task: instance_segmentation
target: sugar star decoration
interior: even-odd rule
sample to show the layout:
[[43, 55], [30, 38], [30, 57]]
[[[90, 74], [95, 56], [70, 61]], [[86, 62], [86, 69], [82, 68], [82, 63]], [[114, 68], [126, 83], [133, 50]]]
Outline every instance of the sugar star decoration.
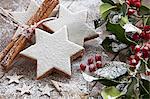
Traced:
[[42, 30], [38, 29], [35, 30], [36, 40], [36, 44], [33, 45], [21, 52], [21, 54], [33, 59], [37, 59], [37, 79], [39, 79], [45, 76], [47, 76], [45, 75], [52, 72], [55, 70], [62, 72], [68, 75], [69, 76], [71, 76], [71, 62], [70, 57], [73, 56], [78, 53], [83, 51], [83, 47], [80, 46], [68, 40], [68, 38], [67, 27], [65, 26], [56, 32], [52, 34], [50, 34]]
[[15, 20], [21, 24], [26, 24], [27, 22], [32, 16], [33, 15], [35, 14], [39, 7], [39, 5], [34, 1], [36, 0], [31, 0], [30, 4], [27, 9], [27, 10], [23, 12], [19, 12], [13, 11], [15, 12], [10, 12], [10, 13], [14, 18]]
[[78, 12], [79, 13], [73, 13], [71, 12], [66, 8], [61, 5], [60, 4], [59, 14], [59, 18], [55, 20], [49, 21], [44, 23], [44, 25], [48, 28], [53, 31], [57, 31], [58, 30], [65, 25], [67, 25], [68, 32], [69, 38], [69, 40], [81, 46], [85, 45], [84, 44], [84, 39], [87, 38], [94, 37], [92, 36], [98, 35], [95, 31], [95, 30], [89, 27], [86, 23], [87, 16], [87, 12], [86, 10]]
[[20, 79], [24, 77], [22, 75], [18, 76], [17, 75], [17, 74], [12, 75], [14, 76], [8, 76], [5, 78], [9, 79], [8, 85], [9, 84], [14, 83], [18, 84]]
[[54, 90], [55, 89], [50, 88], [48, 85], [47, 83], [46, 86], [43, 88], [38, 89], [42, 92], [42, 95], [40, 96], [45, 95], [46, 95], [50, 97], [50, 92]]
[[31, 94], [32, 93], [30, 89], [33, 87], [29, 86], [28, 86], [25, 84], [24, 83], [22, 88], [19, 88], [16, 90], [21, 92], [21, 95], [27, 94]]

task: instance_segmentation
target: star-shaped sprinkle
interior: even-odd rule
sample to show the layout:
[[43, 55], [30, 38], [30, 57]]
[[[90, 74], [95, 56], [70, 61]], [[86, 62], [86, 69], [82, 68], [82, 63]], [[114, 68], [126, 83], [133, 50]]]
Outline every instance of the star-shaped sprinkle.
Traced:
[[18, 88], [17, 91], [21, 92], [21, 95], [27, 94], [31, 94], [32, 93], [30, 89], [33, 87], [29, 86], [28, 86], [25, 84], [24, 83], [22, 88]]
[[21, 75], [17, 76], [19, 75], [15, 74], [12, 76], [8, 76], [5, 78], [9, 79], [8, 85], [9, 84], [15, 83], [18, 84], [20, 79], [24, 77]]
[[65, 26], [59, 30], [56, 32], [52, 34], [50, 34], [42, 30], [38, 29], [35, 30], [36, 40], [36, 44], [33, 45], [21, 52], [21, 54], [31, 58], [33, 59], [37, 59], [37, 79], [39, 79], [54, 71], [58, 71], [63, 73], [67, 75], [67, 76], [71, 76], [71, 63], [70, 56], [72, 60], [72, 56], [76, 55], [82, 52], [84, 48], [68, 40], [68, 38], [67, 27]]
[[33, 15], [35, 14], [39, 7], [39, 5], [34, 1], [36, 0], [31, 0], [30, 4], [27, 9], [26, 11], [22, 12], [17, 12], [13, 11], [15, 12], [10, 12], [10, 13], [14, 18], [15, 20], [21, 24], [26, 24], [28, 21], [32, 16]]
[[53, 31], [56, 31], [65, 25], [67, 25], [68, 34], [69, 38], [69, 40], [81, 46], [85, 45], [84, 44], [84, 40], [86, 39], [90, 39], [96, 36], [97, 38], [98, 34], [95, 30], [89, 27], [86, 23], [87, 14], [86, 13], [88, 12], [84, 11], [81, 11], [77, 13], [73, 13], [71, 12], [67, 9], [61, 5], [60, 7], [59, 14], [59, 18], [55, 20], [52, 20], [44, 23], [45, 26]]
[[47, 83], [46, 86], [43, 88], [38, 89], [42, 92], [42, 95], [40, 96], [45, 95], [46, 95], [50, 97], [50, 92], [54, 90], [55, 89], [50, 88], [48, 85]]

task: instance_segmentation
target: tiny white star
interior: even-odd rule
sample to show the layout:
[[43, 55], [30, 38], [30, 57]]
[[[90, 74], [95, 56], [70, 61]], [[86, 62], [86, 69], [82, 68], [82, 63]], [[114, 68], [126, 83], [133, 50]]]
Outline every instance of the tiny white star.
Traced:
[[9, 80], [8, 84], [14, 83], [18, 84], [20, 79], [24, 77], [21, 75], [17, 76], [17, 74], [12, 75], [14, 76], [7, 76], [7, 80], [8, 78]]
[[27, 94], [31, 94], [32, 93], [30, 89], [33, 87], [29, 86], [26, 85], [24, 83], [22, 88], [19, 88], [16, 90], [21, 92], [21, 95]]
[[43, 88], [38, 89], [42, 92], [42, 95], [40, 96], [45, 95], [46, 95], [50, 97], [50, 92], [54, 90], [55, 89], [50, 88], [48, 85], [47, 83], [46, 86]]

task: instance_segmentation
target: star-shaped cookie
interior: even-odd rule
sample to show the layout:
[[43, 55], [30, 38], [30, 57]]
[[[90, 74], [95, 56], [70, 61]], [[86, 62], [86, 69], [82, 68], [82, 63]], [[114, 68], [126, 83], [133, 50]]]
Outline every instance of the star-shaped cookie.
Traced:
[[26, 24], [28, 21], [32, 16], [33, 15], [35, 14], [39, 7], [39, 5], [34, 1], [36, 0], [31, 0], [30, 4], [27, 9], [27, 10], [23, 12], [19, 12], [13, 11], [15, 12], [10, 12], [10, 13], [14, 18], [15, 20], [21, 24]]
[[39, 79], [45, 76], [47, 76], [45, 75], [52, 72], [55, 70], [62, 72], [68, 75], [69, 76], [71, 76], [71, 62], [70, 57], [75, 55], [83, 51], [83, 47], [80, 46], [68, 40], [68, 37], [67, 28], [65, 25], [64, 27], [52, 34], [50, 34], [42, 30], [38, 29], [35, 30], [36, 39], [36, 43], [28, 48], [22, 51], [21, 54], [31, 58], [33, 59], [37, 59], [37, 79]]
[[57, 31], [65, 25], [67, 25], [74, 22], [81, 22], [85, 23], [87, 18], [87, 10], [85, 10], [75, 13], [73, 13], [66, 8], [62, 5], [60, 5], [59, 14], [59, 18], [55, 20], [49, 21], [42, 24], [46, 26], [49, 28], [54, 32]]
[[58, 30], [65, 25], [67, 25], [69, 40], [81, 46], [85, 45], [84, 44], [84, 40], [86, 39], [90, 39], [96, 36], [98, 36], [98, 32], [97, 34], [96, 31], [88, 26], [86, 23], [87, 15], [87, 11], [82, 11], [75, 13], [70, 12], [69, 10], [61, 5], [60, 4], [59, 14], [59, 18], [55, 20], [50, 21], [43, 23], [46, 27], [53, 31], [57, 31]]
[[8, 85], [9, 84], [14, 83], [18, 84], [20, 79], [24, 77], [22, 75], [18, 76], [17, 75], [17, 74], [12, 75], [14, 76], [8, 76], [5, 78], [9, 79]]
[[53, 89], [48, 86], [48, 84], [45, 84], [47, 85], [43, 88], [38, 89], [42, 92], [42, 95], [46, 95], [50, 97], [50, 92], [54, 90], [54, 87]]

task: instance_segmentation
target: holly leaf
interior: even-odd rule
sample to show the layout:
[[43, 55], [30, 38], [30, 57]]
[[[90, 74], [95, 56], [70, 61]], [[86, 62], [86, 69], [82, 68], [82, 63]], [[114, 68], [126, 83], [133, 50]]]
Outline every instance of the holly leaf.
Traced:
[[87, 74], [83, 72], [82, 71], [82, 75], [85, 80], [89, 82], [91, 82], [95, 80], [98, 80], [100, 78], [96, 78]]
[[150, 82], [148, 80], [142, 79], [141, 78], [139, 86], [140, 92], [141, 95], [145, 95], [146, 94], [150, 95]]
[[107, 19], [106, 18], [111, 11], [112, 9], [116, 8], [116, 6], [112, 6], [112, 5], [108, 3], [105, 3], [101, 5], [100, 8], [100, 14], [103, 19]]
[[149, 8], [145, 6], [141, 6], [139, 10], [139, 14], [142, 15], [150, 15], [150, 9]]
[[122, 95], [123, 95], [118, 89], [113, 86], [109, 87], [105, 87], [102, 91], [101, 94], [103, 98], [104, 99], [116, 99]]
[[146, 24], [146, 25], [150, 25], [150, 17], [147, 17]]
[[118, 86], [116, 85], [121, 84], [121, 82], [109, 79], [105, 78], [100, 78], [96, 80], [93, 81], [97, 81], [106, 86]]
[[125, 31], [120, 25], [121, 24], [113, 24], [109, 22], [107, 22], [106, 27], [107, 31], [109, 31], [113, 33], [119, 41], [123, 43], [128, 44], [134, 43], [134, 44], [136, 43], [128, 38], [127, 37]]
[[101, 45], [102, 45], [105, 50], [109, 52], [113, 52], [112, 49], [111, 43], [115, 40], [109, 39], [109, 37], [106, 37], [103, 41]]
[[[135, 93], [135, 87], [137, 83], [137, 79], [135, 77], [132, 77], [130, 78], [130, 82], [127, 88], [126, 97], [127, 97], [127, 99], [132, 99], [132, 98], [134, 99], [136, 97], [136, 93]], [[134, 98], [133, 97], [134, 97]]]
[[112, 61], [113, 62], [106, 63], [103, 68], [98, 69], [94, 74], [96, 74], [98, 76], [106, 78], [113, 79], [120, 77], [122, 75], [126, 74], [128, 66], [127, 64], [122, 62]]
[[124, 18], [127, 12], [127, 4], [125, 3], [123, 3], [121, 9], [121, 10], [122, 11]]
[[115, 5], [113, 1], [111, 0], [100, 0], [104, 3], [108, 3], [112, 5]]
[[140, 62], [141, 62], [140, 66], [138, 70], [139, 73], [143, 73], [146, 72], [146, 63], [141, 60]]

